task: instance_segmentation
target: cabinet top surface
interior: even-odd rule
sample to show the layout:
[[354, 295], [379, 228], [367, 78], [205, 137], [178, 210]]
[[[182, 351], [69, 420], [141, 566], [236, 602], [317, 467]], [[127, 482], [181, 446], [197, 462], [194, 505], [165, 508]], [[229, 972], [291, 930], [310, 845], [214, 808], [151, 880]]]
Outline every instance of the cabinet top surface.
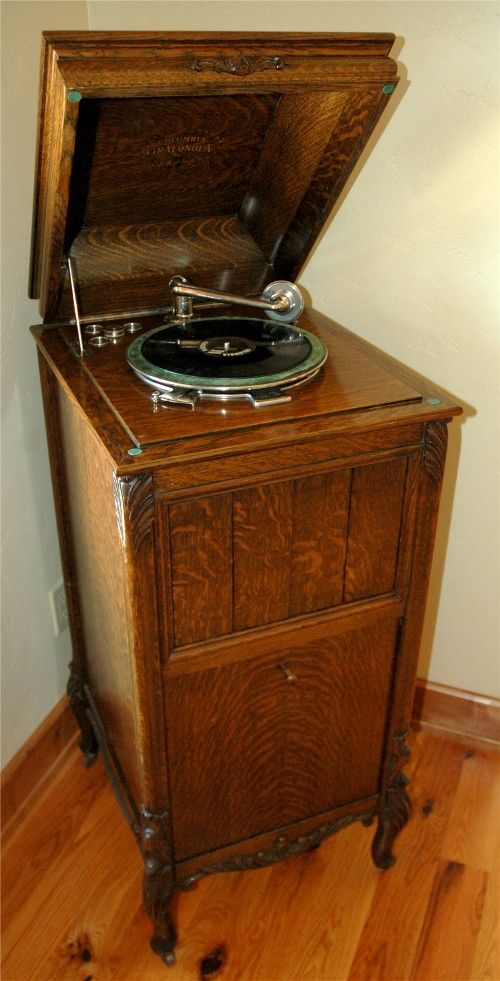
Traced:
[[45, 322], [71, 315], [71, 293], [63, 259], [70, 254], [74, 264], [81, 314], [96, 317], [104, 313], [155, 309], [169, 304], [168, 279], [180, 273], [198, 286], [258, 296], [268, 282], [297, 277], [397, 82], [397, 64], [388, 57], [393, 34], [363, 34], [47, 32], [43, 41], [31, 280], [31, 296], [38, 297]]
[[[421, 378], [317, 312], [308, 310], [300, 317], [299, 324], [322, 339], [328, 350], [328, 360], [315, 379], [294, 391], [289, 403], [256, 408], [244, 401], [232, 403], [201, 401], [193, 412], [181, 407], [155, 406], [151, 399], [152, 389], [138, 378], [126, 364], [125, 350], [131, 338], [124, 338], [101, 349], [92, 349], [82, 360], [75, 352], [75, 328], [33, 327], [40, 348], [64, 387], [77, 402], [109, 450], [116, 464], [135, 469], [176, 458], [256, 448], [285, 440], [297, 440], [335, 431], [358, 431], [375, 426], [450, 417], [461, 410]], [[146, 319], [144, 330], [153, 325], [154, 318]]]

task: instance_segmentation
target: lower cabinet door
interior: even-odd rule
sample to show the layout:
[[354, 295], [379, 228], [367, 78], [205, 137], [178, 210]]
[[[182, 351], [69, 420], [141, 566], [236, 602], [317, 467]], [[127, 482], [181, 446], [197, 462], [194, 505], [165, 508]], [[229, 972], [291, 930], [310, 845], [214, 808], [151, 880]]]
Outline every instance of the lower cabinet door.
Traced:
[[286, 654], [239, 658], [221, 666], [167, 676], [166, 705], [171, 804], [175, 847], [177, 860], [203, 853], [364, 798], [378, 791], [396, 646], [397, 620], [388, 618], [332, 636], [323, 635], [312, 645], [294, 647], [293, 634]]

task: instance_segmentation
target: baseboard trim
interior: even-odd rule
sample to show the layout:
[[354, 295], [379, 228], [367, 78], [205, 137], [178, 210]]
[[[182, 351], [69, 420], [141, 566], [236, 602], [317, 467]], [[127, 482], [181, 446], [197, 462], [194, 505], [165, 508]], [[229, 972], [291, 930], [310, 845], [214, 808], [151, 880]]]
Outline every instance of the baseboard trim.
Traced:
[[413, 718], [415, 723], [424, 729], [433, 730], [438, 734], [450, 738], [467, 738], [482, 741], [486, 743], [500, 746], [500, 700], [471, 692], [431, 682], [418, 678], [413, 705]]
[[[26, 810], [33, 805], [77, 741], [78, 735], [77, 725], [66, 696], [54, 708], [1, 773], [2, 810], [1, 831], [4, 840], [10, 835]], [[443, 737], [478, 740], [490, 745], [500, 745], [500, 700], [419, 679], [418, 678], [413, 707], [413, 720], [415, 725], [434, 731]]]
[[4, 768], [1, 775], [2, 815], [1, 813], [1, 834], [4, 841], [9, 837], [24, 813], [37, 800], [76, 742], [78, 735], [77, 724], [65, 695], [29, 738], [25, 744]]

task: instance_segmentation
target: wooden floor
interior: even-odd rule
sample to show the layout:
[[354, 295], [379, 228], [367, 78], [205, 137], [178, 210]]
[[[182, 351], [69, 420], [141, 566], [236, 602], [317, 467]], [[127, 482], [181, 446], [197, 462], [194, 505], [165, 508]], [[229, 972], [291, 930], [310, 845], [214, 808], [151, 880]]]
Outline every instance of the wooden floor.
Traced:
[[413, 757], [407, 770], [412, 776], [413, 815], [397, 842], [398, 863], [389, 872], [376, 871], [369, 858], [372, 830], [356, 825], [342, 831], [313, 852], [264, 870], [208, 877], [178, 899], [177, 914], [180, 940], [176, 966], [167, 969], [149, 949], [150, 924], [141, 906], [141, 862], [138, 850], [106, 783], [100, 761], [85, 771], [75, 750], [30, 815], [22, 821], [4, 849], [3, 902], [3, 981], [105, 981], [168, 981], [337, 981], [358, 979], [490, 981], [500, 980], [500, 755], [489, 749], [463, 745], [421, 732], [413, 736]]

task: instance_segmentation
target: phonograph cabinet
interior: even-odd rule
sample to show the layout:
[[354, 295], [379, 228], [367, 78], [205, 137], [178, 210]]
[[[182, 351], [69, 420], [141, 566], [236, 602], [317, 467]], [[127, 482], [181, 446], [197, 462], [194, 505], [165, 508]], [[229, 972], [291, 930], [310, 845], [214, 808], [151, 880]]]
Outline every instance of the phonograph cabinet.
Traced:
[[304, 852], [353, 821], [376, 822], [373, 859], [382, 869], [392, 865], [392, 842], [410, 814], [403, 764], [445, 453], [447, 424], [460, 410], [411, 373], [311, 308], [304, 310], [294, 283], [397, 82], [391, 35], [52, 33], [44, 35], [30, 295], [40, 298], [43, 325], [33, 328], [38, 350], [74, 656], [68, 689], [88, 762], [100, 749], [112, 784], [144, 857], [144, 902], [154, 922], [153, 949], [170, 964], [176, 937], [168, 902], [174, 890], [218, 871], [252, 869]]

